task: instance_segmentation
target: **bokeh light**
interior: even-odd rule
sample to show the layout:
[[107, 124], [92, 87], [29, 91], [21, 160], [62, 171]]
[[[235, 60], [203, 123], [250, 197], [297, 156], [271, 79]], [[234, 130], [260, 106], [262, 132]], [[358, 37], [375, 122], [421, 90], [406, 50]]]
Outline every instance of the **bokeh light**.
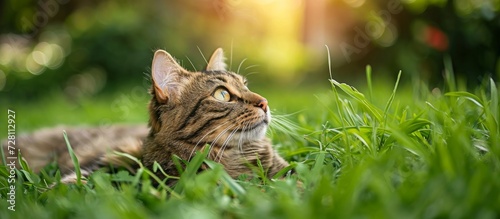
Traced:
[[[443, 71], [443, 58], [450, 56], [457, 74], [467, 78], [476, 83], [484, 76], [498, 75], [499, 45], [494, 38], [500, 34], [499, 2], [483, 0], [389, 0], [385, 1], [347, 0], [258, 0], [223, 0], [147, 1], [143, 2], [106, 0], [95, 2], [69, 1], [54, 7], [48, 12], [37, 6], [36, 2], [19, 4], [7, 3], [5, 10], [14, 8], [17, 13], [3, 13], [3, 27], [0, 32], [0, 68], [5, 76], [4, 91], [28, 93], [32, 96], [41, 93], [36, 85], [43, 84], [60, 91], [66, 90], [69, 84], [81, 84], [77, 88], [87, 95], [97, 94], [100, 89], [94, 87], [92, 80], [84, 80], [80, 76], [90, 69], [99, 69], [105, 79], [103, 87], [114, 87], [119, 84], [140, 83], [144, 72], [147, 72], [153, 50], [160, 48], [168, 51], [178, 58], [186, 68], [193, 70], [202, 68], [206, 58], [217, 46], [226, 49], [231, 70], [250, 75], [257, 84], [271, 83], [277, 86], [312, 86], [316, 83], [324, 84], [323, 80], [329, 76], [326, 45], [329, 49], [334, 76], [345, 81], [359, 81], [366, 65], [370, 64], [375, 69], [384, 69], [381, 74], [388, 77], [400, 70], [411, 75], [412, 80], [439, 81], [439, 72]], [[477, 53], [476, 57], [466, 58], [463, 54]], [[84, 86], [80, 83], [91, 83]]]

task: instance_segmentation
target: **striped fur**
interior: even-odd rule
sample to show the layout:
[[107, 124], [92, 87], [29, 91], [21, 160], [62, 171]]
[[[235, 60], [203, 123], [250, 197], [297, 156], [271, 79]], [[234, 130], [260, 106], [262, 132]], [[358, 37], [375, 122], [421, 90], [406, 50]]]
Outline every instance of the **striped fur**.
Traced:
[[[289, 164], [273, 150], [270, 140], [264, 136], [271, 118], [267, 100], [247, 88], [245, 79], [241, 76], [225, 69], [224, 57], [221, 49], [217, 49], [211, 58], [205, 71], [197, 72], [190, 72], [181, 67], [167, 52], [160, 50], [155, 53], [152, 65], [152, 98], [149, 105], [149, 129], [144, 126], [114, 126], [99, 128], [70, 128], [60, 127], [44, 130], [19, 138], [19, 144], [26, 159], [37, 170], [53, 157], [56, 157], [63, 173], [68, 173], [67, 182], [71, 182], [73, 178], [70, 171], [72, 167], [61, 133], [61, 129], [66, 129], [76, 153], [86, 173], [90, 173], [97, 168], [111, 164], [134, 169], [124, 159], [106, 152], [115, 150], [129, 153], [140, 158], [147, 167], [152, 168], [154, 162], [158, 162], [169, 175], [177, 176], [178, 172], [172, 159], [173, 155], [189, 161], [197, 151], [209, 145], [210, 149], [209, 158], [224, 165], [228, 173], [234, 178], [243, 173], [252, 174], [251, 166], [257, 166], [257, 159], [267, 171], [269, 176], [273, 176], [281, 169]], [[227, 101], [220, 97], [228, 97]], [[222, 91], [224, 95], [217, 93]]]
[[[211, 58], [206, 71], [198, 72], [189, 72], [179, 66], [169, 54], [163, 51], [156, 52], [153, 62], [153, 80], [152, 99], [150, 103], [150, 122], [151, 129], [145, 145], [143, 154], [145, 165], [151, 167], [156, 160], [170, 175], [178, 175], [171, 157], [175, 155], [185, 160], [191, 159], [194, 153], [207, 145], [211, 146], [209, 156], [213, 160], [221, 163], [233, 178], [243, 173], [251, 174], [251, 166], [257, 166], [257, 158], [267, 170], [270, 177], [289, 164], [273, 150], [270, 142], [265, 135], [270, 119], [270, 112], [265, 98], [249, 90], [246, 85], [246, 79], [239, 75], [225, 70], [225, 63], [212, 63], [224, 61], [222, 50], [218, 49]], [[229, 102], [221, 101], [214, 98], [214, 92], [221, 87], [228, 90], [231, 96]], [[181, 91], [171, 92], [174, 88]], [[164, 69], [170, 70], [165, 73]]]

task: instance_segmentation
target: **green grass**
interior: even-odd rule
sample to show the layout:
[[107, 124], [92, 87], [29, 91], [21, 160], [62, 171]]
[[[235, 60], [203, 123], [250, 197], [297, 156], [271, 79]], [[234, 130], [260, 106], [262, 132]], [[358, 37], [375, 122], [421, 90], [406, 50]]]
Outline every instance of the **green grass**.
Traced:
[[[199, 153], [186, 168], [177, 186], [170, 188], [163, 184], [156, 186], [152, 171], [141, 167], [136, 175], [121, 171], [115, 174], [99, 172], [91, 175], [87, 185], [50, 185], [61, 178], [55, 165], [48, 165], [41, 174], [34, 174], [26, 164], [16, 173], [16, 212], [7, 211], [8, 173], [6, 168], [0, 168], [0, 218], [231, 218], [500, 218], [500, 148], [498, 87], [495, 83], [488, 81], [473, 91], [466, 91], [448, 76], [446, 88], [432, 92], [423, 84], [400, 87], [395, 77], [392, 85], [370, 80], [363, 93], [348, 85], [331, 80], [331, 89], [313, 94], [304, 90], [279, 93], [268, 98], [277, 111], [296, 112], [301, 105], [308, 109], [288, 116], [300, 129], [282, 121], [281, 125], [290, 126], [287, 132], [280, 132], [283, 128], [274, 128], [272, 137], [278, 149], [294, 166], [296, 173], [283, 179], [267, 180], [230, 179], [220, 165], [203, 159], [203, 153]], [[104, 115], [117, 123], [123, 115], [108, 112], [110, 100], [99, 99], [93, 108], [89, 101], [79, 107], [93, 111], [89, 124], [99, 124], [99, 118], [94, 113]], [[134, 122], [144, 119], [140, 114], [146, 111], [141, 109], [129, 115], [125, 120]], [[212, 168], [199, 174], [194, 172], [204, 161]], [[144, 98], [138, 102], [142, 108], [148, 100]], [[19, 107], [24, 116], [32, 116]], [[45, 108], [59, 112], [52, 105]], [[288, 108], [279, 108], [292, 101]], [[83, 110], [78, 116], [84, 116], [87, 110]]]

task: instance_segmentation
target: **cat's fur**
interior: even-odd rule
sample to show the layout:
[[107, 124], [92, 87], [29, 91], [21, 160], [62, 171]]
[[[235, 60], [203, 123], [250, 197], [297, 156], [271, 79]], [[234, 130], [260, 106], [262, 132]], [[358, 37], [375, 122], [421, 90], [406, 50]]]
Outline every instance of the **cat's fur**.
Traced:
[[270, 140], [264, 135], [271, 119], [267, 100], [247, 88], [245, 79], [240, 75], [227, 71], [223, 51], [219, 48], [214, 52], [205, 70], [201, 72], [190, 72], [181, 67], [170, 54], [162, 50], [156, 51], [152, 63], [152, 98], [149, 105], [149, 126], [124, 126], [120, 125], [95, 128], [79, 128], [59, 127], [41, 130], [29, 135], [20, 136], [17, 141], [17, 147], [34, 170], [38, 170], [48, 162], [55, 158], [64, 174], [67, 174], [65, 181], [69, 182], [74, 179], [73, 168], [61, 130], [66, 130], [72, 146], [86, 174], [100, 167], [109, 165], [122, 166], [134, 170], [129, 159], [110, 153], [116, 151], [128, 153], [141, 159], [146, 167], [152, 168], [155, 161], [161, 165], [168, 175], [179, 176], [171, 157], [175, 155], [185, 160], [190, 160], [195, 152], [210, 146], [208, 157], [212, 160], [221, 163], [232, 178], [242, 174], [252, 174], [250, 166], [257, 166], [257, 160], [268, 172], [268, 176], [272, 176], [289, 164], [273, 150]]

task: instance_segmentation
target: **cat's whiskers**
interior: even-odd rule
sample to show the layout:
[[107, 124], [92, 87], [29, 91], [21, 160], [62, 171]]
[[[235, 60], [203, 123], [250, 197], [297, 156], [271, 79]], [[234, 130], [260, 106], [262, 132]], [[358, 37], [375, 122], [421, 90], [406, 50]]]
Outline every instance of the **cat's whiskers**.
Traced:
[[227, 124], [231, 122], [232, 121], [227, 121], [219, 125], [212, 130], [208, 132], [199, 140], [198, 141], [195, 146], [195, 148], [202, 142], [204, 138], [205, 138], [209, 135], [216, 131], [221, 127], [226, 125]]
[[[209, 155], [210, 155], [212, 150], [214, 146], [213, 144], [217, 144], [217, 140], [218, 142], [220, 138], [224, 135], [232, 128], [239, 126], [240, 125], [234, 124], [230, 126], [229, 126], [219, 133], [214, 140], [210, 146], [210, 148], [208, 154]], [[238, 130], [237, 128], [234, 130]], [[214, 159], [215, 161], [215, 156]]]
[[[219, 128], [224, 126], [231, 122], [233, 122], [229, 120], [217, 126], [213, 129], [205, 134], [197, 143], [192, 149], [188, 160], [190, 160], [199, 144], [209, 135], [219, 130]], [[214, 141], [212, 141], [212, 143], [216, 143], [221, 136], [231, 128], [235, 126], [234, 125], [226, 128], [220, 133], [217, 135]], [[210, 145], [208, 155], [210, 155], [212, 149], [212, 145]], [[234, 108], [234, 106], [233, 106], [231, 110], [235, 109]]]
[[250, 126], [250, 122], [245, 122], [247, 123], [244, 123], [241, 133], [240, 138], [238, 143], [238, 147], [240, 154], [243, 150], [243, 141], [244, 133], [246, 133], [246, 129]]
[[291, 137], [291, 138], [302, 139], [302, 135], [298, 134], [300, 133], [308, 130], [302, 127], [301, 127], [294, 122], [289, 119], [288, 117], [295, 114], [290, 114], [282, 115], [274, 113], [273, 118], [269, 124], [269, 128], [271, 136], [279, 135], [283, 135]]
[[192, 66], [195, 71], [197, 71], [196, 67], [195, 66], [191, 60], [187, 55], [186, 57]]
[[242, 60], [239, 65], [236, 72], [238, 75], [240, 72], [240, 70], [243, 64], [243, 63], [248, 59], [246, 58]]
[[[249, 126], [250, 122], [246, 122], [241, 125], [237, 126], [239, 127], [233, 131], [228, 137], [225, 142], [225, 144], [223, 149], [224, 151], [226, 147], [227, 149], [227, 144], [229, 144], [229, 142], [235, 142], [237, 145], [235, 146], [239, 149], [237, 150], [240, 151], [242, 150], [243, 141], [246, 130]], [[240, 132], [238, 142], [236, 143], [236, 141], [233, 141], [234, 135], [234, 134], [239, 131]], [[219, 162], [222, 157], [222, 154], [219, 158]]]
[[243, 134], [246, 128], [246, 125], [244, 125], [242, 129], [242, 134], [240, 134], [237, 147], [239, 152], [241, 152], [242, 148]]
[[239, 130], [239, 127], [238, 127], [231, 132], [223, 143], [221, 147], [221, 148], [217, 154], [214, 159], [214, 161], [218, 159], [216, 158], [219, 157], [219, 160], [215, 162], [220, 162], [224, 153], [224, 150], [227, 148], [228, 144], [233, 137], [235, 133]]
[[213, 133], [219, 129], [221, 127], [222, 127], [231, 122], [232, 121], [227, 121], [219, 125], [215, 128], [212, 130], [208, 132], [199, 140], [198, 141], [194, 146], [193, 149], [192, 149], [188, 159], [189, 160], [191, 159], [194, 153], [198, 147], [200, 143], [202, 143], [203, 140], [209, 135]]
[[239, 152], [242, 153], [243, 149], [243, 139], [248, 138], [248, 137], [244, 135], [248, 135], [247, 130], [250, 126], [252, 122], [250, 121], [246, 121], [241, 125], [241, 129], [240, 126], [237, 129], [233, 130], [223, 144], [220, 151], [219, 152], [215, 158], [219, 157], [219, 163], [222, 158], [222, 156], [224, 151], [227, 147], [229, 143], [233, 141], [234, 135], [237, 131], [240, 131], [240, 133], [238, 141], [236, 146], [237, 146]]

